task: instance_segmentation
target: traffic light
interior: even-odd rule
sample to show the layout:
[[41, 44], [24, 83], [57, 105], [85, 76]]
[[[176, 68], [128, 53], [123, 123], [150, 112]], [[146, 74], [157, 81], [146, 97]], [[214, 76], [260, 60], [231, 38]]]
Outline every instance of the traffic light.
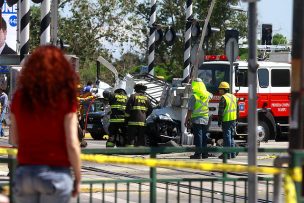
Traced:
[[[199, 39], [200, 36], [202, 32], [202, 29], [199, 23], [196, 19], [193, 19], [192, 23], [191, 34], [193, 40], [195, 40]], [[211, 38], [212, 32], [212, 28], [210, 23], [207, 24], [207, 29], [205, 35], [205, 39], [209, 38], [210, 36]], [[204, 25], [204, 22], [203, 23]]]
[[19, 1], [17, 0], [6, 0], [7, 5], [10, 7], [11, 7]]
[[232, 38], [236, 39], [236, 40], [238, 44], [239, 38], [239, 31], [237, 30], [231, 29], [233, 30], [226, 30], [225, 33], [225, 47], [227, 43], [230, 38]]
[[272, 24], [262, 24], [262, 37], [261, 41], [262, 45], [272, 45]]

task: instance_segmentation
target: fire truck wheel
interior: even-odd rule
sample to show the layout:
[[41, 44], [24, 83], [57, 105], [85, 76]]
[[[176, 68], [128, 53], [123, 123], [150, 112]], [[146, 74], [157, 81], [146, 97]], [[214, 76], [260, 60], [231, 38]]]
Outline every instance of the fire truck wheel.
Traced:
[[263, 121], [259, 121], [257, 128], [258, 140], [258, 141], [263, 142], [268, 142], [270, 135], [269, 127], [268, 127], [267, 123]]

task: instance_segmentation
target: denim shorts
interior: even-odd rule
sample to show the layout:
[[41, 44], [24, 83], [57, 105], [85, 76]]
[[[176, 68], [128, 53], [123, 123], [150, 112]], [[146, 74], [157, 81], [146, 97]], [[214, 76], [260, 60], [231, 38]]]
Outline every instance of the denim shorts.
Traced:
[[52, 167], [44, 165], [24, 165], [22, 166], [18, 166], [15, 172], [13, 180], [13, 189], [14, 199], [16, 203], [68, 203], [70, 200], [73, 187], [73, 181], [70, 169], [66, 167]]

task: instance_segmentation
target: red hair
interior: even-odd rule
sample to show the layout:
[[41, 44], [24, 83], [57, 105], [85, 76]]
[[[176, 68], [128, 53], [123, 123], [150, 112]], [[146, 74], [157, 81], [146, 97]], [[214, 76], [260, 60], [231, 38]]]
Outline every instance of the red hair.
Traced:
[[50, 45], [37, 47], [25, 63], [22, 69], [18, 83], [18, 90], [20, 90], [21, 98], [21, 102], [25, 110], [32, 112], [39, 111], [53, 111], [59, 110], [63, 103], [71, 105], [76, 103], [77, 91], [77, 85], [79, 80], [77, 75], [65, 57], [63, 52], [59, 49]]

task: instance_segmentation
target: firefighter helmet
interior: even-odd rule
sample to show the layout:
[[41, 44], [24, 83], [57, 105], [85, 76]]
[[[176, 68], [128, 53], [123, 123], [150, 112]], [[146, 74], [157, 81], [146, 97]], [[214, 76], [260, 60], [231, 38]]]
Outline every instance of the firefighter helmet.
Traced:
[[148, 86], [146, 86], [142, 83], [138, 83], [134, 85], [134, 88], [136, 92], [139, 91], [146, 91], [147, 87]]
[[115, 93], [121, 93], [126, 95], [127, 94], [125, 89], [121, 88], [117, 88], [119, 89], [115, 89], [114, 92]]
[[230, 87], [229, 83], [225, 82], [221, 82], [218, 88], [221, 89], [229, 89]]

